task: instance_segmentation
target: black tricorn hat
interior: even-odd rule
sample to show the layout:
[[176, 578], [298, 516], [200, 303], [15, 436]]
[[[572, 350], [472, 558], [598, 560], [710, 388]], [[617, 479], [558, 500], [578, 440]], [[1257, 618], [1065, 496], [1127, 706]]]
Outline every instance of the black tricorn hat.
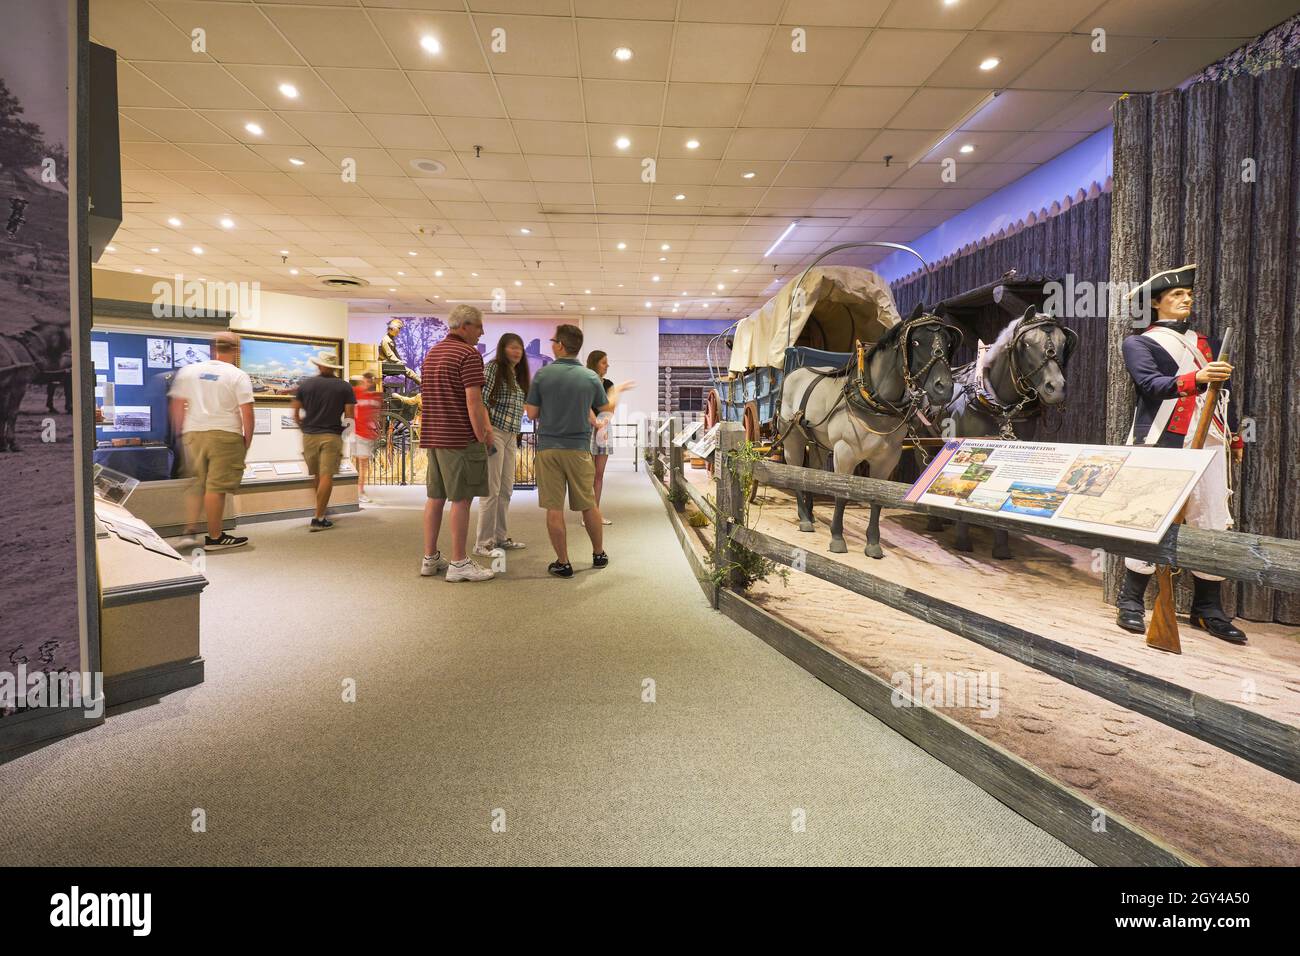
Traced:
[[1197, 265], [1193, 263], [1156, 273], [1134, 289], [1128, 295], [1129, 300], [1136, 298], [1140, 311], [1147, 314], [1151, 313], [1153, 301], [1166, 291], [1176, 288], [1194, 289]]

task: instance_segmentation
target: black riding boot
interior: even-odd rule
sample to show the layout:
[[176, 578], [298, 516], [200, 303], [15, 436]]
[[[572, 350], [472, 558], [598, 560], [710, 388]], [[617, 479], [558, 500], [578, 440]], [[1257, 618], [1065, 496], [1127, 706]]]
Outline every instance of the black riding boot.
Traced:
[[1135, 633], [1145, 633], [1145, 596], [1152, 574], [1142, 574], [1126, 568], [1125, 574], [1117, 601], [1117, 623], [1122, 629]]
[[1221, 582], [1194, 577], [1194, 594], [1189, 616], [1189, 621], [1193, 626], [1206, 631], [1218, 638], [1234, 644], [1245, 644], [1248, 636], [1233, 624], [1221, 606]]

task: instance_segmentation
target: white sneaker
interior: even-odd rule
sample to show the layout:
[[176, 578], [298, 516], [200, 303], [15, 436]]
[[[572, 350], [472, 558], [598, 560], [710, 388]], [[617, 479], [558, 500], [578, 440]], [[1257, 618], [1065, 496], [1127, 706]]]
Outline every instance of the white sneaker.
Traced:
[[612, 525], [612, 521], [606, 518], [602, 518], [602, 523], [604, 526], [608, 526]]
[[183, 552], [187, 550], [195, 548], [198, 544], [198, 540], [196, 536], [192, 535], [186, 535], [174, 543], [172, 547], [179, 552]]
[[442, 557], [439, 551], [432, 556], [426, 556], [422, 557], [420, 573], [423, 576], [435, 576], [438, 572], [448, 568], [450, 564]]
[[486, 548], [480, 545], [474, 547], [472, 553], [477, 556], [486, 557], [494, 557], [494, 550], [491, 548]]
[[492, 579], [495, 575], [493, 571], [479, 566], [467, 559], [460, 564], [452, 563], [448, 566], [445, 579], [449, 582], [464, 581], [484, 581]]
[[362, 494], [358, 496], [358, 501], [361, 503], [371, 503], [371, 499], [366, 495]]
[[510, 538], [508, 538], [503, 542], [499, 542], [497, 547], [504, 550], [519, 550], [527, 548], [526, 544], [519, 542], [517, 542]]

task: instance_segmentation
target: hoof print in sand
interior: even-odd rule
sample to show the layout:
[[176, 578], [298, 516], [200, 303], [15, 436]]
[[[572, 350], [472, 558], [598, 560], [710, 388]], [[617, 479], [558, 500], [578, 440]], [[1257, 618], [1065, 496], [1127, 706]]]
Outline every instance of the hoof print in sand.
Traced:
[[1095, 754], [1106, 756], [1115, 756], [1122, 752], [1123, 746], [1117, 741], [1105, 739], [1093, 739], [1088, 742], [1088, 749]]
[[1069, 765], [1061, 765], [1058, 769], [1058, 775], [1062, 781], [1073, 787], [1086, 790], [1095, 788], [1101, 780], [1101, 774], [1092, 768], [1088, 767]]
[[1110, 734], [1121, 737], [1126, 737], [1134, 735], [1138, 732], [1138, 728], [1135, 722], [1123, 718], [1107, 717], [1102, 720], [1104, 729]]
[[1027, 733], [1038, 734], [1048, 734], [1052, 729], [1052, 721], [1044, 717], [1033, 715], [1021, 715], [1016, 717], [1016, 722], [1019, 727]]

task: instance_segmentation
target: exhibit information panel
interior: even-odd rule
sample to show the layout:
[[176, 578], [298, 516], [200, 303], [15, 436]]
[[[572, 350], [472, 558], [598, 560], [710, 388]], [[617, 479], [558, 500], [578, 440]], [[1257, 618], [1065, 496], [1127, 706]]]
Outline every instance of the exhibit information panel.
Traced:
[[959, 512], [991, 512], [1029, 524], [1064, 527], [1151, 543], [1159, 542], [1208, 467], [1221, 467], [1224, 459], [1218, 449], [1191, 450], [1130, 446], [1101, 446], [962, 439], [947, 442], [906, 494], [906, 501], [949, 508]]

